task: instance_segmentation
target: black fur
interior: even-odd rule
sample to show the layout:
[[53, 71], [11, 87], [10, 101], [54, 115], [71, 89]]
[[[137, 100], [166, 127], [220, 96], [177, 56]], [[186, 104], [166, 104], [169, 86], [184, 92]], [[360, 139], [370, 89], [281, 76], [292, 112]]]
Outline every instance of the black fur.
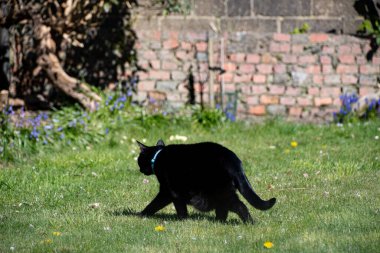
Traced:
[[[188, 216], [187, 207], [188, 204], [193, 206], [200, 211], [208, 211], [215, 210], [217, 219], [223, 221], [227, 220], [228, 212], [231, 211], [237, 213], [244, 222], [253, 222], [246, 206], [239, 199], [236, 189], [244, 196], [251, 205], [260, 210], [266, 210], [271, 208], [276, 202], [275, 198], [265, 201], [260, 198], [253, 190], [244, 173], [240, 159], [230, 150], [218, 144], [209, 142], [184, 145], [170, 145], [166, 146], [162, 140], [159, 140], [155, 146], [149, 147], [139, 142], [138, 143], [141, 152], [138, 158], [138, 164], [142, 173], [146, 175], [150, 175], [155, 174], [160, 184], [160, 189], [158, 194], [153, 200], [140, 214], [147, 216], [152, 215], [169, 204], [173, 203], [179, 217], [184, 218]], [[159, 150], [161, 150], [156, 157], [153, 165], [151, 160]]]

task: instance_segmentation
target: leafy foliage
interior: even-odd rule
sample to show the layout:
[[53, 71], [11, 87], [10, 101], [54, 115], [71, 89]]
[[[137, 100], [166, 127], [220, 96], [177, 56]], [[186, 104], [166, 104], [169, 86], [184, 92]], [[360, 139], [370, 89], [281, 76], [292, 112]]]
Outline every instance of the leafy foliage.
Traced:
[[309, 24], [307, 23], [303, 23], [301, 27], [297, 27], [293, 29], [292, 34], [303, 34], [308, 33], [311, 28]]
[[374, 24], [369, 20], [364, 20], [360, 26], [359, 27], [359, 31], [364, 33], [369, 36], [373, 38], [377, 46], [380, 46], [380, 21], [376, 20], [375, 22], [374, 20]]

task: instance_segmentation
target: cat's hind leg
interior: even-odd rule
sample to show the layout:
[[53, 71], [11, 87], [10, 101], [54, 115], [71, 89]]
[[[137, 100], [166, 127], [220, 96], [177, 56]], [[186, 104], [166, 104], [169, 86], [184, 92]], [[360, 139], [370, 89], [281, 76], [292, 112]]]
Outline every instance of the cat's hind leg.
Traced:
[[230, 201], [231, 199], [229, 210], [236, 213], [241, 218], [243, 222], [248, 223], [254, 223], [254, 222], [246, 206], [238, 197], [236, 193], [234, 193], [231, 198]]
[[187, 218], [188, 216], [188, 212], [186, 202], [180, 199], [174, 199], [173, 201], [177, 214], [179, 218]]
[[215, 210], [216, 218], [217, 220], [221, 222], [225, 222], [228, 216], [228, 209], [223, 206], [218, 206], [218, 208], [217, 206]]

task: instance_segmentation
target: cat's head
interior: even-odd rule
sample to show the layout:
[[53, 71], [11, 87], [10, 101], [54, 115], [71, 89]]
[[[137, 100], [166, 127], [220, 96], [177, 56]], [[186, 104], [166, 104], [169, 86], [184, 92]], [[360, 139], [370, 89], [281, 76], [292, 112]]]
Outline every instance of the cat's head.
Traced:
[[152, 167], [152, 160], [157, 151], [161, 149], [165, 146], [164, 142], [160, 139], [155, 146], [147, 146], [142, 143], [138, 141], [136, 141], [140, 149], [140, 153], [137, 160], [140, 170], [140, 172], [146, 175], [151, 175], [155, 172], [154, 171]]

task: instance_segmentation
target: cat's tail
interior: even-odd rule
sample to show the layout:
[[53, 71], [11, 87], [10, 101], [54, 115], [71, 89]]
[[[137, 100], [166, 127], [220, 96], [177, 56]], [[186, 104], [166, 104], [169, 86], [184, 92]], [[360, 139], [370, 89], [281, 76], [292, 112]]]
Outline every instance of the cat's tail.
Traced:
[[235, 176], [235, 183], [239, 191], [250, 204], [257, 209], [262, 210], [267, 210], [271, 208], [276, 202], [276, 198], [272, 198], [268, 200], [264, 200], [259, 197], [255, 192], [249, 182], [242, 169], [241, 169], [239, 173]]

